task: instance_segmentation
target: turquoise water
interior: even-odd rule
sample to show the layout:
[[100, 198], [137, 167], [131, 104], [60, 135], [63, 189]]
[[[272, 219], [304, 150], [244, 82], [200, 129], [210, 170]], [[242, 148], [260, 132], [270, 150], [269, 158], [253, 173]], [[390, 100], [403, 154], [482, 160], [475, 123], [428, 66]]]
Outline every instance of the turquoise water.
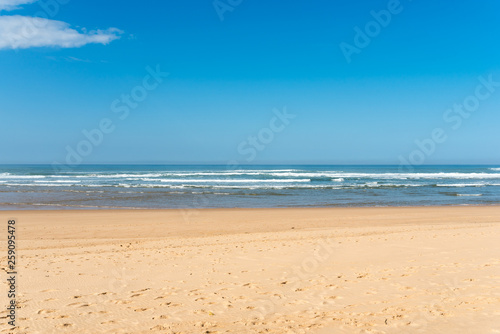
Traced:
[[275, 166], [247, 166], [232, 170], [222, 166], [101, 165], [86, 165], [64, 171], [56, 171], [49, 165], [2, 165], [0, 169], [0, 209], [123, 208], [187, 208], [276, 207], [393, 206], [449, 205], [487, 205], [500, 204], [500, 166], [431, 166], [415, 167], [413, 171], [402, 170], [397, 166], [301, 166], [297, 165]]

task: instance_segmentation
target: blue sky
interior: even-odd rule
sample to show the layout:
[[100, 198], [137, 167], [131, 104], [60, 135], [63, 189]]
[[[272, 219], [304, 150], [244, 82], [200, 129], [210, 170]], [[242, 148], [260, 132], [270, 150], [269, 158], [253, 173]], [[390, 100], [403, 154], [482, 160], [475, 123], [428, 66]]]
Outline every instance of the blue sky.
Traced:
[[[225, 163], [231, 159], [241, 163], [366, 163], [398, 164], [402, 158], [425, 164], [457, 163], [472, 164], [500, 164], [500, 86], [479, 88], [489, 93], [467, 117], [446, 111], [475, 94], [481, 78], [500, 83], [500, 25], [500, 2], [491, 0], [481, 2], [416, 0], [386, 1], [255, 1], [241, 0], [197, 1], [59, 1], [0, 0], [0, 163], [175, 163]], [[121, 120], [110, 105], [125, 94], [144, 91], [143, 80], [149, 73], [147, 67], [169, 73]], [[89, 150], [83, 130], [93, 131], [104, 118], [111, 121], [113, 130], [96, 137]], [[271, 141], [268, 129], [277, 111], [295, 115], [281, 131], [273, 131]], [[429, 143], [436, 128], [443, 130], [446, 139], [422, 149], [415, 141]], [[369, 40], [369, 45], [356, 44], [357, 26]], [[340, 46], [342, 42], [358, 50], [346, 59]], [[77, 154], [80, 147], [81, 159], [66, 160], [71, 149]], [[35, 25], [35, 32], [26, 33], [29, 24]], [[258, 145], [253, 147], [249, 137], [257, 138]], [[386, 20], [377, 22], [372, 12]], [[42, 14], [45, 19], [33, 21]]]

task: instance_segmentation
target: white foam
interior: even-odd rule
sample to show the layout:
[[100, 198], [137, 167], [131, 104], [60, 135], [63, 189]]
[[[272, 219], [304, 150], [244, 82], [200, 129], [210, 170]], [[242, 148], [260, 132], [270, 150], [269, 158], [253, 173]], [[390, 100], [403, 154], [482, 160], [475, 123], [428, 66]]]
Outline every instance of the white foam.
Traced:
[[108, 178], [113, 179], [117, 178], [138, 177], [158, 177], [164, 175], [160, 173], [156, 173], [136, 174], [98, 174], [92, 173], [94, 174], [77, 175], [73, 177], [82, 178]]
[[161, 182], [184, 183], [284, 183], [307, 182], [311, 181], [308, 179], [231, 179], [201, 179], [197, 180], [183, 179], [160, 179]]
[[473, 183], [471, 184], [436, 184], [436, 186], [441, 187], [483, 187], [488, 185], [492, 185], [494, 184], [477, 183]]
[[8, 173], [4, 175], [2, 174], [0, 174], [0, 178], [5, 179], [36, 179], [45, 178], [45, 176], [41, 175], [12, 175]]
[[182, 173], [178, 176], [215, 176], [219, 175], [223, 176], [238, 175], [260, 175], [287, 178], [287, 177], [308, 178], [326, 177], [333, 178], [360, 178], [383, 179], [463, 179], [500, 179], [500, 173], [464, 173], [456, 172], [448, 173], [444, 172], [434, 173], [356, 173], [336, 172], [333, 171], [329, 172], [260, 172], [256, 173], [252, 172], [238, 173], [223, 173], [218, 172], [208, 173]]
[[239, 186], [223, 185], [205, 186], [199, 185], [201, 186], [195, 186], [185, 185], [185, 187], [205, 188], [222, 189], [252, 189], [250, 190], [257, 189], [342, 189], [342, 186], [330, 186], [324, 185], [320, 186], [316, 185], [260, 185], [247, 186], [243, 187]]
[[277, 173], [299, 171], [301, 170], [287, 169], [281, 170], [239, 170], [217, 171], [216, 172], [208, 171], [193, 172], [189, 171], [170, 171], [151, 173], [120, 173], [116, 174], [94, 173], [78, 175], [72, 177], [85, 178], [123, 178], [134, 177], [138, 178], [145, 177], [154, 177], [177, 176], [217, 176], [252, 175], [270, 175], [270, 173]]
[[75, 180], [44, 180], [42, 181], [35, 181], [33, 182], [40, 183], [42, 182], [47, 183], [78, 183], [81, 181]]
[[65, 184], [49, 183], [38, 183], [34, 184], [24, 183], [6, 183], [3, 185], [10, 186], [26, 186], [30, 187], [37, 186], [58, 187], [62, 187], [73, 186], [73, 185], [77, 186], [80, 184], [73, 184], [75, 183], [70, 184], [64, 183]]
[[[14, 175], [7, 173], [0, 173], [0, 179], [24, 179], [53, 178], [99, 178], [103, 179], [142, 178], [168, 178], [175, 179], [175, 177], [212, 176], [226, 177], [243, 175], [254, 176], [270, 176], [280, 178], [295, 178], [299, 179], [308, 178], [331, 178], [335, 181], [342, 181], [346, 178], [388, 179], [395, 179], [399, 180], [404, 179], [500, 179], [500, 173], [473, 173], [451, 172], [427, 173], [348, 173], [340, 171], [323, 171], [313, 172], [289, 169], [282, 170], [256, 170], [220, 171], [212, 172], [208, 171], [194, 172], [187, 171], [171, 172], [139, 173], [118, 173], [112, 174], [94, 173], [70, 176], [68, 175], [53, 175], [49, 176], [37, 175]], [[496, 171], [500, 171], [500, 168], [490, 168], [490, 170]]]

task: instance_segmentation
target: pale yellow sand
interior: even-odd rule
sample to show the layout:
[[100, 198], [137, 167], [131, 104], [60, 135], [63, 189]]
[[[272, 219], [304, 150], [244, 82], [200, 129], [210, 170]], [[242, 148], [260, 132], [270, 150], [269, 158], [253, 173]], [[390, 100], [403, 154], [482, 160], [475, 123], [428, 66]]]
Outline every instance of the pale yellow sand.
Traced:
[[[429, 207], [421, 208], [262, 209], [130, 211], [50, 211], [0, 212], [1, 233], [2, 279], [0, 290], [2, 306], [7, 303], [5, 278], [6, 254], [6, 226], [8, 217], [17, 218], [20, 254], [18, 290], [21, 294], [17, 332], [34, 333], [500, 333], [500, 207]], [[2, 332], [7, 332], [4, 307], [1, 315]]]

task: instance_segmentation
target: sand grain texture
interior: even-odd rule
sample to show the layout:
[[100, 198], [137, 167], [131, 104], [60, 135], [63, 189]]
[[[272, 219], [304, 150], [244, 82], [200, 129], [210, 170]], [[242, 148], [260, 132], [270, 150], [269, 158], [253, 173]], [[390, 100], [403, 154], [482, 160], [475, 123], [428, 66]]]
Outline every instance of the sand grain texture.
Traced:
[[[0, 211], [2, 235], [6, 236], [7, 217], [15, 217], [18, 222], [20, 304], [17, 333], [442, 333], [500, 333], [500, 207], [482, 207], [285, 209], [141, 210], [104, 211]], [[2, 281], [0, 285], [2, 306], [7, 302], [5, 290], [6, 238], [1, 237]], [[5, 325], [6, 310], [1, 309], [2, 334], [11, 332]]]

